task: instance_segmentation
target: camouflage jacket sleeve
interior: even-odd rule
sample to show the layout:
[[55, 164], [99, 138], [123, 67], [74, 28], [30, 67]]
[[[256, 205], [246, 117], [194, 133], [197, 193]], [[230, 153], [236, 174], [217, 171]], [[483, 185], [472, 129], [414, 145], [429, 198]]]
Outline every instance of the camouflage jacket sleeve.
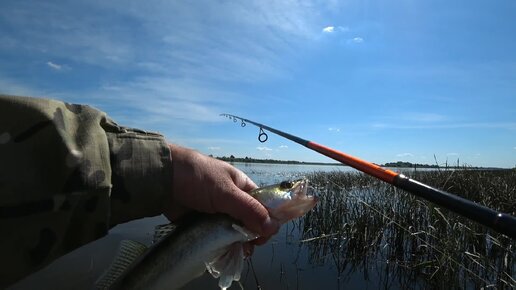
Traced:
[[0, 288], [44, 266], [65, 253], [107, 234], [109, 228], [119, 223], [142, 217], [161, 214], [166, 194], [171, 192], [171, 160], [169, 148], [162, 135], [121, 127], [112, 121], [102, 112], [88, 106], [74, 105], [52, 100], [0, 95], [0, 256], [4, 265], [0, 271]]

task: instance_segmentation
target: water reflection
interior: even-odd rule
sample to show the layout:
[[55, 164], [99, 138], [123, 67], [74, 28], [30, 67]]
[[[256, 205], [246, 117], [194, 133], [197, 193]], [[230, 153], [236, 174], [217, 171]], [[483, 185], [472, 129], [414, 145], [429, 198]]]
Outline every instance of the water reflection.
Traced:
[[277, 183], [286, 180], [298, 179], [312, 173], [319, 172], [356, 172], [356, 170], [348, 166], [326, 165], [299, 165], [279, 164], [251, 163], [235, 162], [231, 164], [243, 171], [245, 173], [259, 186]]

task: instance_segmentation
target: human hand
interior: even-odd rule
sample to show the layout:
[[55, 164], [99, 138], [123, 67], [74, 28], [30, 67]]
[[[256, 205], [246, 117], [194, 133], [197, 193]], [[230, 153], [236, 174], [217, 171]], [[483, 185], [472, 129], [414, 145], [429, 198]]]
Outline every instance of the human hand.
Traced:
[[275, 220], [271, 219], [266, 208], [250, 195], [246, 193], [257, 187], [244, 173], [227, 163], [204, 155], [196, 151], [170, 144], [173, 167], [173, 187], [171, 197], [164, 210], [165, 215], [169, 220], [174, 220], [191, 210], [209, 213], [225, 213], [242, 222], [245, 227], [261, 236], [254, 244], [264, 244], [270, 236], [276, 233], [280, 226]]

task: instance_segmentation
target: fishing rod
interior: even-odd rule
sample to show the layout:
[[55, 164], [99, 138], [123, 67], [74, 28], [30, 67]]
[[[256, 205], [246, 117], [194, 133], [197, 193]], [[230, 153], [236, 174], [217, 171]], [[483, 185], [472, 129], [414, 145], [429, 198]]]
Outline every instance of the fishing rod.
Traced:
[[429, 201], [486, 226], [513, 239], [516, 239], [516, 218], [511, 215], [493, 210], [493, 209], [480, 205], [469, 200], [432, 187], [398, 173], [361, 159], [325, 146], [273, 128], [244, 118], [229, 114], [221, 114], [221, 116], [227, 117], [236, 122], [240, 121], [243, 128], [249, 123], [259, 127], [259, 132], [258, 139], [261, 143], [268, 141], [268, 136], [264, 129], [276, 134], [324, 155], [372, 176]]

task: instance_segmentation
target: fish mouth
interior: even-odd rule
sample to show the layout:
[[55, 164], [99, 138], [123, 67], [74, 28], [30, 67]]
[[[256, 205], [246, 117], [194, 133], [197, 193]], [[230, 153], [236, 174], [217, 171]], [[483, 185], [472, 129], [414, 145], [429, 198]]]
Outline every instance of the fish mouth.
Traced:
[[316, 196], [316, 192], [313, 189], [313, 188], [309, 186], [309, 182], [308, 179], [301, 179], [294, 181], [294, 185], [292, 190], [291, 193], [291, 197], [294, 198], [304, 199], [308, 199], [312, 200], [313, 199], [317, 200], [319, 198]]
[[290, 200], [286, 201], [280, 206], [274, 210], [273, 216], [281, 222], [285, 222], [289, 220], [297, 218], [302, 216], [310, 210], [315, 206], [318, 200], [316, 196], [312, 194], [308, 194], [309, 183], [307, 179], [300, 179], [293, 182], [294, 183], [290, 192]]
[[308, 179], [301, 179], [299, 183], [299, 186], [295, 188], [296, 195], [300, 198], [313, 201], [316, 202], [318, 201], [318, 198], [315, 191], [314, 191], [312, 187], [309, 186], [309, 182]]
[[295, 181], [294, 182], [293, 188], [292, 190], [292, 194], [293, 196], [297, 196], [303, 198], [309, 197], [308, 196], [308, 179], [300, 179]]

